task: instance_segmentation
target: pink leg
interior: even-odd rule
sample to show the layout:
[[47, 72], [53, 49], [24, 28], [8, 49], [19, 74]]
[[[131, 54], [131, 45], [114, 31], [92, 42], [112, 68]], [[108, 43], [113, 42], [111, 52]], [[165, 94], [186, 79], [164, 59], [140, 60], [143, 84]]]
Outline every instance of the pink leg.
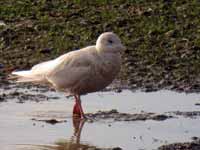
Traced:
[[75, 103], [73, 109], [73, 117], [81, 118], [81, 112], [79, 108], [79, 106], [77, 102], [77, 100], [75, 100]]
[[75, 103], [73, 111], [73, 115], [81, 118], [86, 118], [82, 108], [80, 97], [79, 95], [75, 95]]

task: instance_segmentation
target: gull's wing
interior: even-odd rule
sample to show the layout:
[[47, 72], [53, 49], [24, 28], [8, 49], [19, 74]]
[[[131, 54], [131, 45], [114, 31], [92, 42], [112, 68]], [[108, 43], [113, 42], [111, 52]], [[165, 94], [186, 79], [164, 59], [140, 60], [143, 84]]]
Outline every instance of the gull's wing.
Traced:
[[49, 61], [43, 62], [34, 66], [29, 70], [20, 71], [16, 71], [12, 72], [12, 75], [14, 75], [14, 79], [17, 79], [18, 82], [30, 82], [45, 83], [49, 82], [53, 84], [55, 86], [60, 86], [60, 83], [67, 83], [71, 81], [68, 81], [71, 75], [75, 77], [74, 79], [77, 78], [82, 75], [89, 70], [90, 67], [92, 63], [91, 57], [89, 55], [88, 50], [91, 51], [91, 50], [96, 47], [87, 47], [83, 49], [82, 50], [72, 51], [63, 55], [62, 55], [55, 59]]
[[72, 88], [72, 86], [75, 86], [80, 82], [84, 80], [89, 80], [87, 79], [92, 78], [93, 73], [94, 74], [93, 70], [94, 71], [96, 64], [97, 55], [96, 54], [95, 47], [87, 47], [81, 50], [71, 52], [61, 56], [54, 61], [60, 62], [56, 64], [53, 69], [51, 69], [46, 76], [47, 80], [57, 88], [59, 89], [63, 89]]

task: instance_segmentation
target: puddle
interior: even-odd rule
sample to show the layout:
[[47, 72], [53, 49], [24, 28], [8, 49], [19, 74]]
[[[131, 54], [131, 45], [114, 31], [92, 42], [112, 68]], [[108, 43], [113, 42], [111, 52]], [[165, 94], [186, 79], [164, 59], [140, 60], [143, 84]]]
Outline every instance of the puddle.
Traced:
[[[60, 141], [64, 141], [70, 145], [70, 141], [74, 138], [75, 143], [78, 140], [79, 145], [83, 150], [86, 145], [85, 149], [106, 148], [112, 148], [119, 147], [125, 150], [139, 150], [143, 149], [150, 150], [157, 149], [159, 146], [176, 142], [181, 142], [190, 141], [193, 136], [200, 137], [200, 130], [199, 126], [200, 122], [200, 117], [190, 118], [178, 115], [174, 118], [170, 118], [163, 121], [152, 120], [140, 121], [123, 121], [103, 120], [91, 122], [84, 122], [80, 136], [77, 136], [77, 129], [74, 125], [71, 115], [72, 109], [74, 103], [73, 98], [67, 98], [62, 94], [51, 91], [44, 92], [34, 91], [30, 89], [18, 89], [18, 92], [25, 92], [33, 94], [42, 94], [51, 97], [56, 97], [55, 99], [51, 98], [47, 100], [38, 102], [32, 101], [27, 101], [24, 103], [16, 103], [17, 98], [0, 103], [0, 140], [1, 150], [25, 149], [38, 150], [42, 149], [45, 150], [58, 149], [59, 145], [55, 145]], [[132, 92], [124, 89], [121, 93], [109, 92], [101, 92], [89, 94], [82, 97], [82, 103], [86, 113], [94, 113], [100, 110], [105, 111], [116, 109], [118, 112], [136, 114], [147, 112], [162, 114], [168, 112], [173, 112], [177, 111], [184, 112], [199, 111], [200, 107], [195, 103], [200, 103], [200, 94], [192, 94], [178, 93], [170, 91], [160, 91], [149, 93], [139, 92], [141, 91]], [[41, 120], [46, 120], [56, 119], [59, 123], [51, 124]], [[10, 89], [5, 92], [9, 93], [13, 89]], [[3, 91], [0, 90], [1, 95]]]

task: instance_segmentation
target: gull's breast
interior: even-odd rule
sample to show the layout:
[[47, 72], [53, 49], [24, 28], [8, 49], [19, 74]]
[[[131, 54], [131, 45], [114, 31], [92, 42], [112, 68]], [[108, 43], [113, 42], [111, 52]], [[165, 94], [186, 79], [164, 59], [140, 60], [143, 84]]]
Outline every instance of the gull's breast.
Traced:
[[119, 72], [121, 63], [120, 58], [116, 57], [118, 58], [112, 59], [107, 59], [107, 61], [104, 61], [100, 64], [92, 66], [91, 67], [90, 71], [88, 76], [81, 79], [79, 81], [73, 88], [71, 92], [73, 93], [84, 94], [98, 91], [103, 89], [107, 86], [114, 80], [116, 76]]

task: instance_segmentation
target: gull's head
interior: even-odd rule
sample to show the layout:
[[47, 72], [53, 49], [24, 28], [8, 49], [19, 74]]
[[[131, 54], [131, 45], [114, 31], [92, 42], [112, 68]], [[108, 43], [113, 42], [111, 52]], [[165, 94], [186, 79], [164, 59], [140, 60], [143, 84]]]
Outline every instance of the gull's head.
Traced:
[[117, 53], [123, 52], [125, 49], [126, 48], [122, 45], [121, 41], [117, 35], [111, 32], [104, 32], [106, 33], [102, 33], [98, 38], [96, 43], [96, 47], [97, 51], [102, 52]]

